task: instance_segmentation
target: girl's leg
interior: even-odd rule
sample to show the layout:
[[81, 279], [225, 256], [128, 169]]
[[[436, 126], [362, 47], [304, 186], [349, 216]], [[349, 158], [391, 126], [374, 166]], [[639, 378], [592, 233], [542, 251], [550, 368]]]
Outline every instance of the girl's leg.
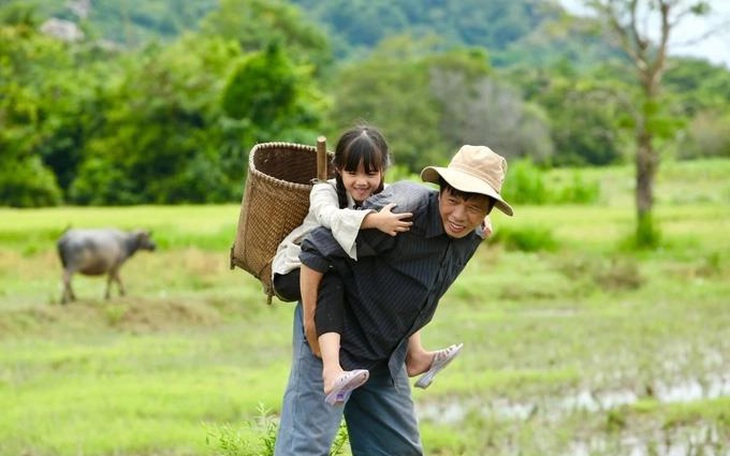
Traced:
[[324, 390], [325, 394], [331, 392], [334, 387], [335, 382], [344, 371], [341, 366], [339, 358], [340, 342], [340, 334], [335, 332], [327, 332], [318, 337], [322, 359], [323, 367], [322, 376], [324, 383]]
[[330, 393], [336, 381], [343, 372], [339, 359], [340, 339], [344, 324], [344, 295], [342, 281], [336, 273], [326, 273], [323, 278], [320, 286], [315, 314], [315, 322], [323, 365], [324, 393]]

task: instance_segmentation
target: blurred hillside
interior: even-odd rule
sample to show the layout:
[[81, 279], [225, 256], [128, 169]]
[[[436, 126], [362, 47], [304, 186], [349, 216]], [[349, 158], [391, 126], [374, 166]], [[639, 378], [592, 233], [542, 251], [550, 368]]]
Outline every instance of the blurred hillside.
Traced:
[[[315, 0], [263, 1], [263, 5], [280, 3], [297, 6], [304, 17], [318, 26], [332, 40], [335, 58], [344, 60], [362, 57], [388, 37], [407, 34], [417, 38], [430, 37], [437, 40], [442, 48], [473, 46], [488, 49], [495, 65], [502, 66], [538, 58], [544, 61], [561, 59], [568, 55], [575, 61], [592, 61], [610, 52], [597, 40], [564, 23], [556, 28], [554, 23], [566, 14], [557, 0], [462, 0], [458, 2], [395, 0], [332, 0], [324, 2]], [[202, 18], [220, 5], [217, 0], [197, 0], [193, 2], [182, 0], [25, 0], [22, 5], [33, 8], [39, 20], [44, 21], [52, 17], [76, 23], [88, 33], [121, 46], [135, 47], [157, 40], [172, 40], [188, 30], [196, 30]], [[1, 0], [0, 5], [9, 5], [15, 0]], [[568, 33], [575, 33], [572, 39], [566, 39]]]

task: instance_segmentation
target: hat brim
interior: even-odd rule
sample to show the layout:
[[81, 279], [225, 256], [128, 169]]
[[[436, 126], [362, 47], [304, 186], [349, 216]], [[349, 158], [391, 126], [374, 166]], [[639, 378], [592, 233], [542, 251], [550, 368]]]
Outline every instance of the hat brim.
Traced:
[[513, 210], [510, 205], [506, 202], [496, 190], [483, 180], [474, 176], [459, 170], [452, 168], [429, 166], [422, 170], [420, 178], [424, 181], [439, 184], [439, 175], [450, 185], [457, 190], [469, 193], [475, 193], [485, 195], [495, 199], [495, 206], [504, 213], [509, 216], [513, 216]]

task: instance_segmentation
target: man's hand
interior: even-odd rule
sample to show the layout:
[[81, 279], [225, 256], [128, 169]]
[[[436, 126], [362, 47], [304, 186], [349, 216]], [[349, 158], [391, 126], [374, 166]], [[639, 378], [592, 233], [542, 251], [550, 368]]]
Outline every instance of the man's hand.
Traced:
[[315, 325], [313, 318], [308, 320], [305, 316], [304, 327], [305, 336], [312, 352], [316, 357], [321, 357], [321, 354], [317, 337]]

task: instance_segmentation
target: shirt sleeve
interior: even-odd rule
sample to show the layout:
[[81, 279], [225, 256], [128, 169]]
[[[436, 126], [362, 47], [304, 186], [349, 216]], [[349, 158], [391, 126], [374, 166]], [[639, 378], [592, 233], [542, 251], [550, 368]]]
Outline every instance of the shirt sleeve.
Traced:
[[299, 257], [300, 261], [305, 265], [319, 272], [326, 273], [331, 265], [334, 259], [349, 258], [347, 254], [338, 243], [329, 229], [323, 227], [319, 227], [309, 232], [302, 242]]
[[310, 210], [314, 215], [319, 225], [330, 229], [335, 239], [350, 258], [357, 260], [356, 239], [365, 217], [375, 210], [359, 210], [347, 208], [340, 209], [336, 191], [330, 183], [315, 184], [310, 194]]
[[[307, 266], [322, 273], [327, 272], [334, 261], [339, 260], [352, 260], [336, 240], [331, 230], [323, 227], [318, 227], [312, 231], [303, 239], [299, 256], [300, 261]], [[357, 238], [357, 245], [358, 253], [361, 257], [378, 255], [392, 248], [396, 239], [378, 230], [361, 230]]]

